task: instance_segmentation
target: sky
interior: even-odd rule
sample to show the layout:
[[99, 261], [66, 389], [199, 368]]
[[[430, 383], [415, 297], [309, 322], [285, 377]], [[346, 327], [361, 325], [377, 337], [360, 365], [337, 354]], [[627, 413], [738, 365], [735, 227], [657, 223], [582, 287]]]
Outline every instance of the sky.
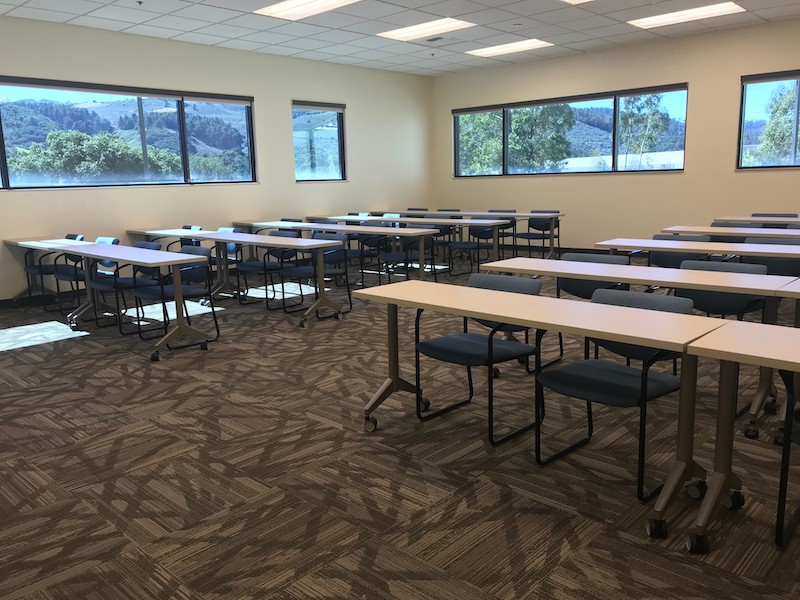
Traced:
[[107, 94], [91, 91], [82, 91], [60, 90], [44, 88], [21, 87], [15, 86], [0, 85], [0, 102], [4, 101], [8, 101], [12, 102], [25, 99], [44, 100], [51, 100], [61, 102], [66, 102], [74, 104], [94, 101], [101, 102], [106, 102], [115, 101], [120, 99], [120, 95]]

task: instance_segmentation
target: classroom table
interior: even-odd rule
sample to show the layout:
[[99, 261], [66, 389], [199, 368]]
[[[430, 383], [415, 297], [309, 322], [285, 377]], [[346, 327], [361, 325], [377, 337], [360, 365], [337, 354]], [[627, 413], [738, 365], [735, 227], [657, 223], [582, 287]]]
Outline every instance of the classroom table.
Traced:
[[377, 426], [377, 419], [371, 414], [395, 391], [417, 392], [415, 385], [402, 377], [399, 368], [398, 307], [426, 309], [466, 317], [483, 319], [532, 328], [648, 346], [684, 353], [681, 374], [681, 407], [681, 418], [687, 420], [689, 431], [693, 432], [697, 360], [685, 354], [686, 344], [723, 325], [725, 321], [711, 318], [537, 296], [532, 296], [447, 284], [440, 284], [415, 280], [355, 291], [354, 295], [358, 298], [387, 305], [387, 338], [388, 376], [364, 408], [364, 428], [372, 432]]
[[663, 228], [661, 233], [700, 235], [712, 235], [747, 238], [755, 238], [759, 237], [770, 238], [780, 237], [781, 238], [796, 238], [800, 240], [800, 229], [787, 229], [755, 227], [721, 227], [690, 225], [677, 225]]
[[[213, 241], [216, 246], [218, 268], [221, 274], [219, 285], [213, 292], [231, 291], [238, 293], [231, 284], [229, 267], [226, 254], [226, 245], [230, 243], [275, 248], [288, 248], [300, 251], [314, 251], [316, 256], [317, 278], [317, 298], [304, 313], [304, 318], [300, 321], [301, 326], [305, 324], [307, 318], [321, 309], [327, 307], [334, 311], [335, 316], [341, 314], [341, 306], [329, 299], [326, 294], [324, 280], [324, 264], [323, 249], [341, 246], [340, 242], [333, 240], [319, 240], [303, 238], [291, 238], [243, 233], [197, 230], [189, 230], [193, 238], [203, 240]], [[179, 229], [165, 229], [163, 230], [146, 230], [145, 234], [152, 237], [167, 237], [177, 235], [185, 235], [187, 230]]]
[[[293, 222], [288, 221], [269, 221], [263, 222], [242, 223], [258, 230], [269, 229], [287, 229], [303, 231], [321, 231], [346, 234], [351, 233], [380, 236], [407, 237], [419, 237], [419, 257], [425, 257], [425, 236], [432, 236], [439, 233], [437, 229], [423, 228], [391, 228], [374, 226], [346, 225], [327, 223]], [[426, 279], [424, 258], [418, 261], [419, 275], [421, 279]]]
[[[783, 369], [793, 372], [795, 390], [800, 389], [800, 357], [797, 352], [800, 342], [800, 329], [733, 321], [688, 344], [687, 352], [690, 356], [709, 358], [720, 361], [720, 370], [714, 464], [714, 468], [693, 528], [686, 538], [687, 549], [692, 552], [705, 553], [711, 548], [706, 528], [720, 503], [729, 508], [740, 508], [744, 501], [741, 491], [741, 479], [734, 473], [732, 463], [739, 364], [752, 364], [773, 369]], [[792, 436], [787, 432], [783, 441], [783, 455], [774, 541], [779, 548], [783, 548], [798, 520], [798, 512], [793, 515], [788, 526], [784, 526], [789, 450]], [[791, 426], [794, 401], [792, 397], [786, 407], [786, 422]], [[663, 518], [663, 506], [657, 503], [650, 518]]]
[[492, 231], [492, 245], [493, 257], [496, 261], [499, 257], [499, 230], [500, 226], [509, 224], [510, 220], [494, 218], [482, 219], [469, 217], [465, 218], [451, 218], [441, 215], [463, 215], [463, 213], [437, 213], [443, 218], [435, 218], [384, 216], [367, 216], [341, 215], [324, 217], [328, 220], [348, 222], [384, 222], [423, 226], [429, 226], [433, 225], [455, 227], [490, 227]]
[[[205, 342], [213, 337], [189, 325], [184, 316], [180, 270], [182, 266], [188, 263], [198, 263], [208, 260], [202, 256], [108, 244], [79, 244], [69, 243], [56, 249], [87, 258], [113, 261], [120, 264], [129, 264], [146, 267], [154, 267], [170, 266], [172, 269], [175, 293], [174, 297], [176, 314], [175, 326], [156, 342], [153, 357], [156, 361], [159, 356], [159, 350], [167, 345], [172, 340], [179, 337], [194, 338]], [[67, 315], [68, 322], [74, 327], [80, 317], [98, 307], [102, 310], [116, 310], [109, 307], [101, 307], [89, 285], [93, 269], [87, 264], [84, 269], [86, 279], [87, 299], [82, 305]]]
[[[47, 254], [61, 252], [65, 247], [81, 245], [88, 245], [94, 243], [89, 241], [63, 238], [45, 239], [34, 237], [29, 237], [25, 238], [8, 239], [3, 242], [10, 246], [23, 248], [26, 250], [24, 260], [26, 266], [33, 264], [33, 254], [37, 252], [43, 252]], [[31, 294], [37, 287], [38, 281], [34, 278], [30, 278], [31, 288]], [[26, 292], [22, 292], [14, 297], [17, 299]], [[44, 293], [46, 291], [43, 287], [40, 292]]]
[[597, 248], [607, 249], [613, 252], [617, 250], [627, 251], [640, 250], [666, 252], [686, 252], [702, 254], [737, 255], [778, 258], [800, 258], [800, 245], [777, 244], [737, 243], [688, 241], [675, 240], [628, 238], [617, 238], [598, 242], [593, 245]]
[[725, 216], [715, 218], [716, 221], [751, 223], [760, 223], [766, 225], [800, 225], [800, 218], [794, 217], [766, 217], [744, 216]]

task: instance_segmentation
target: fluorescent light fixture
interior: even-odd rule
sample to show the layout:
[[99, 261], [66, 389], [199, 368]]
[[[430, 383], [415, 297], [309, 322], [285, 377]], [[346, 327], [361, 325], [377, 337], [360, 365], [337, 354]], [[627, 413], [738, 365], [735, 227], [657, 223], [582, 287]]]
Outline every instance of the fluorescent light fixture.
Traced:
[[341, 7], [359, 2], [361, 0], [285, 0], [285, 1], [254, 11], [255, 13], [282, 19], [296, 21], [321, 13], [330, 11]]
[[506, 54], [519, 52], [552, 46], [554, 44], [536, 39], [527, 40], [489, 47], [466, 52], [468, 54], [484, 57], [491, 57]]
[[592, 0], [561, 0], [569, 4], [574, 5], [582, 4], [587, 2], [594, 1]]
[[452, 31], [474, 26], [476, 24], [452, 18], [441, 19], [403, 28], [388, 31], [376, 34], [379, 36], [401, 41], [406, 41], [433, 36]]
[[717, 4], [702, 7], [659, 15], [651, 17], [628, 21], [629, 24], [640, 28], [647, 29], [670, 25], [720, 16], [742, 12], [746, 11], [734, 2], [724, 2]]

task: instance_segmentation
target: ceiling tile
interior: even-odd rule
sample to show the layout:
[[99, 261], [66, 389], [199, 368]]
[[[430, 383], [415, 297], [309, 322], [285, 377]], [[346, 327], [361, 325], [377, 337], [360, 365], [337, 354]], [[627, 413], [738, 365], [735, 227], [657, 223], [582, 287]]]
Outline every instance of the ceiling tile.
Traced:
[[244, 14], [237, 17], [225, 21], [225, 24], [230, 25], [248, 28], [256, 30], [266, 30], [287, 24], [285, 20], [277, 19], [261, 15], [253, 14]]
[[189, 33], [185, 33], [174, 37], [175, 40], [200, 44], [213, 45], [226, 41], [226, 38], [222, 37], [202, 34], [195, 32], [191, 32]]
[[298, 53], [303, 51], [295, 48], [290, 48], [282, 46], [272, 45], [268, 45], [256, 50], [256, 52], [268, 54], [278, 55], [285, 56], [291, 56]]
[[26, 8], [32, 8], [46, 10], [52, 10], [55, 8], [58, 12], [70, 13], [74, 15], [82, 15], [97, 9], [99, 5], [95, 2], [83, 0], [60, 0], [55, 4], [49, 0], [29, 0], [25, 5]]
[[245, 41], [257, 42], [264, 44], [277, 45], [296, 38], [292, 36], [276, 33], [272, 31], [264, 31], [250, 34], [239, 38]]
[[381, 20], [394, 25], [395, 28], [410, 26], [428, 22], [437, 19], [439, 16], [416, 10], [407, 10], [382, 17]]
[[319, 39], [324, 41], [328, 41], [332, 43], [339, 43], [348, 42], [366, 37], [358, 33], [342, 30], [335, 29], [315, 35], [315, 39]]
[[355, 16], [335, 11], [331, 11], [303, 19], [303, 23], [336, 29], [364, 21], [364, 17]]
[[461, 17], [464, 20], [481, 25], [488, 25], [494, 22], [501, 21], [505, 21], [514, 18], [514, 14], [503, 10], [495, 9], [486, 9], [481, 11], [466, 14]]
[[186, 32], [193, 31], [208, 26], [209, 22], [193, 19], [192, 19], [170, 15], [162, 15], [146, 22], [148, 25], [179, 30]]
[[478, 12], [484, 10], [487, 6], [466, 0], [447, 0], [433, 3], [424, 6], [424, 10], [429, 13], [443, 17], [458, 17], [464, 14]]
[[257, 50], [265, 45], [261, 43], [237, 39], [231, 39], [220, 43], [216, 46], [232, 49], [250, 51]]
[[148, 21], [159, 16], [159, 13], [155, 12], [133, 9], [121, 6], [113, 5], [108, 5], [99, 8], [87, 14], [93, 17], [104, 18], [132, 23], [140, 23]]
[[332, 45], [328, 42], [307, 38], [302, 38], [298, 37], [288, 41], [284, 42], [284, 45], [289, 47], [296, 48], [303, 50], [316, 50]]
[[301, 37], [310, 36], [324, 32], [324, 28], [299, 22], [287, 22], [287, 24], [273, 28], [272, 31], [283, 34]]
[[6, 14], [11, 17], [24, 18], [56, 22], [65, 22], [71, 19], [76, 15], [67, 13], [50, 10], [45, 10], [34, 8], [29, 8], [22, 6], [15, 8]]
[[196, 30], [196, 33], [208, 35], [212, 35], [227, 38], [239, 38], [254, 33], [254, 30], [248, 28], [236, 27], [223, 23], [221, 24], [215, 24], [206, 26]]
[[101, 19], [89, 16], [79, 16], [69, 21], [69, 24], [75, 25], [115, 31], [119, 31], [130, 26], [129, 23], [107, 19]]
[[137, 10], [145, 10], [162, 14], [167, 14], [193, 5], [193, 1], [177, 0], [143, 0], [141, 3], [137, 0], [118, 0], [112, 3], [110, 2], [106, 3], [115, 6]]
[[219, 22], [234, 18], [241, 15], [241, 12], [239, 11], [216, 7], [204, 4], [194, 4], [189, 7], [171, 13], [173, 16], [185, 18], [195, 19], [212, 22]]
[[272, 3], [271, 0], [203, 0], [201, 5], [206, 5], [235, 10], [249, 13], [262, 8]]
[[127, 33], [152, 37], [167, 38], [171, 38], [184, 33], [183, 31], [145, 25], [135, 25], [123, 31]]
[[407, 10], [401, 6], [396, 2], [382, 2], [375, 0], [361, 0], [363, 1], [339, 8], [337, 12], [359, 17], [363, 19], [379, 19], [385, 16]]

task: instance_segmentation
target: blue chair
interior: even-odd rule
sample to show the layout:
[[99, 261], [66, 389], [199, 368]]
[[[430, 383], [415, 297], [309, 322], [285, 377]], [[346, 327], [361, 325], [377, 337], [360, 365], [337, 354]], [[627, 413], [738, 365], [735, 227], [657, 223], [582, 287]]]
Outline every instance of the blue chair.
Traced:
[[[76, 306], [79, 299], [81, 284], [85, 282], [86, 277], [85, 266], [85, 262], [82, 256], [66, 252], [56, 257], [54, 261], [54, 275], [56, 282], [57, 298], [59, 298], [59, 308], [62, 312], [65, 308], [60, 301], [61, 293], [60, 282], [68, 283], [73, 297], [73, 301], [69, 306]], [[102, 236], [95, 239], [95, 244], [107, 244], [114, 245], [119, 244], [119, 239], [112, 237]], [[103, 266], [109, 269], [114, 269], [117, 265], [112, 261], [99, 261], [99, 266]]]
[[[197, 246], [201, 245], [201, 240], [195, 238], [187, 237], [182, 237], [177, 240], [171, 242], [167, 245], [166, 250], [170, 250], [173, 246], [177, 245], [182, 246], [192, 245]], [[189, 231], [202, 229], [202, 225], [183, 225], [181, 228]]]
[[[388, 244], [378, 251], [379, 271], [379, 286], [382, 282], [381, 278], [384, 268], [389, 283], [392, 283], [392, 272], [398, 269], [403, 269], [407, 277], [415, 268], [412, 263], [421, 261], [425, 264], [430, 264], [430, 268], [433, 273], [435, 282], [437, 279], [437, 275], [433, 257], [434, 235], [425, 235], [424, 240], [424, 255], [420, 257], [418, 237], [399, 237], [399, 248], [393, 248]], [[408, 227], [407, 229], [413, 229], [413, 227]]]
[[[463, 332], [424, 340], [420, 339], [420, 325], [423, 309], [418, 309], [415, 321], [415, 354], [417, 415], [421, 422], [436, 417], [469, 403], [474, 395], [472, 367], [486, 367], [488, 375], [488, 437], [491, 445], [497, 445], [514, 438], [536, 426], [534, 421], [500, 437], [494, 435], [494, 379], [499, 375], [498, 364], [513, 360], [524, 361], [527, 369], [530, 355], [538, 355], [537, 347], [529, 343], [528, 328], [480, 319], [473, 320], [489, 330], [488, 334], [468, 331], [469, 319], [463, 318]], [[468, 394], [467, 400], [458, 401], [429, 414], [423, 414], [430, 404], [427, 398], [423, 398], [420, 362], [421, 355], [441, 361], [466, 367]], [[534, 295], [539, 295], [541, 283], [534, 279], [504, 275], [478, 273], [470, 276], [468, 286], [484, 289]], [[525, 338], [524, 344], [512, 339], [504, 339], [496, 334], [524, 332]]]
[[[44, 276], [54, 277], [56, 266], [54, 262], [47, 262], [45, 259], [58, 254], [55, 252], [47, 252], [40, 255], [37, 260], [35, 250], [27, 250], [24, 257], [24, 271], [26, 275], [27, 287], [29, 302], [34, 303], [33, 290], [36, 285], [36, 281], [38, 278], [39, 288], [42, 293], [42, 305], [46, 312], [53, 312], [58, 310], [58, 298], [56, 297], [55, 308], [50, 308], [50, 303], [46, 301], [46, 290]], [[85, 237], [81, 234], [68, 233], [63, 238], [68, 239], [82, 241]]]
[[[676, 359], [681, 353], [605, 340], [593, 340], [596, 344], [629, 360], [643, 361], [641, 369], [614, 361], [589, 358], [543, 371], [540, 356], [536, 353], [536, 418], [535, 459], [538, 465], [546, 465], [588, 443], [593, 435], [592, 403], [623, 408], [639, 408], [639, 422], [637, 477], [637, 496], [642, 501], [648, 500], [660, 492], [661, 484], [647, 492], [644, 487], [645, 463], [646, 412], [648, 402], [680, 389], [680, 379], [676, 375], [652, 371], [651, 367], [658, 362]], [[587, 420], [587, 433], [585, 437], [546, 458], [542, 454], [542, 423], [546, 416], [544, 389], [586, 402]], [[592, 302], [596, 303], [688, 314], [693, 310], [693, 303], [689, 298], [620, 290], [599, 289], [592, 295]], [[539, 331], [536, 336], [538, 345], [544, 332]]]
[[517, 233], [515, 238], [520, 239], [527, 240], [528, 250], [529, 256], [532, 256], [532, 241], [537, 241], [541, 242], [540, 250], [544, 256], [547, 251], [551, 235], [554, 237], [559, 257], [561, 253], [560, 232], [560, 219], [553, 219], [546, 217], [537, 217], [536, 214], [549, 213], [559, 213], [560, 211], [556, 209], [538, 209], [530, 211], [533, 216], [528, 219], [527, 226], [527, 231]]
[[[237, 277], [237, 287], [240, 291], [237, 299], [242, 304], [251, 304], [262, 300], [248, 301], [247, 297], [251, 286], [247, 276], [261, 276], [265, 292], [264, 301], [267, 309], [273, 310], [269, 303], [269, 290], [272, 289], [273, 298], [275, 298], [275, 285], [273, 276], [286, 267], [290, 266], [297, 255], [297, 250], [292, 248], [282, 248], [278, 247], [262, 248], [255, 247], [254, 252], [254, 258], [240, 261], [237, 265], [236, 273]], [[300, 238], [300, 233], [295, 230], [274, 230], [269, 233], [269, 237]]]
[[[448, 268], [451, 275], [458, 275], [472, 272], [475, 266], [480, 264], [481, 260], [481, 250], [486, 251], [486, 257], [489, 258], [489, 254], [493, 246], [493, 227], [489, 227], [477, 225], [467, 227], [467, 240], [453, 240], [448, 243], [449, 260], [448, 261]], [[469, 270], [461, 273], [454, 272], [454, 254], [459, 254], [463, 257], [466, 257], [469, 263]]]
[[[505, 239], [511, 238], [512, 244], [512, 256], [517, 256], [516, 243], [516, 219], [511, 219], [509, 223], [498, 227], [498, 235], [499, 237], [501, 257], [504, 256]], [[517, 213], [516, 209], [490, 209], [486, 212], [493, 213]]]

